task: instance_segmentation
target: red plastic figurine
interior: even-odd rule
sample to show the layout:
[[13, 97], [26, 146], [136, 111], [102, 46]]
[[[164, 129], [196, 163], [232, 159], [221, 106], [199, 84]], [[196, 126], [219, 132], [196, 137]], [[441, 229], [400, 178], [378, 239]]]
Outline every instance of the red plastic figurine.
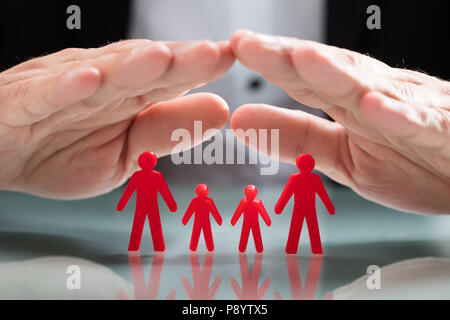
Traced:
[[269, 226], [271, 225], [271, 221], [265, 208], [260, 199], [256, 198], [257, 192], [257, 188], [253, 185], [248, 185], [245, 189], [246, 198], [242, 198], [231, 220], [232, 227], [236, 224], [242, 214], [244, 214], [244, 218], [239, 247], [239, 252], [245, 252], [247, 245], [250, 231], [251, 229], [255, 243], [256, 251], [259, 253], [263, 251], [263, 246], [259, 223], [259, 214], [261, 215], [265, 223]]
[[165, 246], [157, 200], [158, 192], [159, 192], [172, 213], [177, 210], [177, 205], [171, 193], [163, 176], [160, 172], [153, 170], [157, 162], [157, 156], [152, 152], [144, 152], [139, 156], [138, 163], [142, 170], [134, 172], [117, 206], [117, 211], [122, 211], [132, 195], [136, 190], [137, 196], [135, 214], [128, 251], [139, 251], [145, 219], [148, 216], [150, 228], [152, 236], [154, 251], [165, 251]]
[[195, 217], [190, 246], [190, 251], [196, 251], [201, 231], [203, 230], [207, 251], [214, 251], [214, 245], [211, 228], [211, 224], [209, 218], [210, 212], [220, 227], [222, 223], [222, 219], [212, 199], [208, 195], [209, 190], [207, 185], [201, 184], [196, 187], [197, 197], [192, 198], [187, 210], [182, 219], [182, 224], [186, 225], [194, 213], [195, 211]]
[[330, 215], [335, 215], [335, 209], [325, 189], [319, 176], [311, 171], [314, 169], [315, 163], [313, 157], [308, 154], [302, 154], [297, 157], [296, 162], [300, 172], [291, 175], [275, 207], [275, 213], [280, 215], [293, 193], [294, 195], [294, 205], [291, 223], [286, 250], [286, 254], [296, 254], [297, 252], [303, 220], [306, 219], [311, 245], [312, 254], [322, 254], [323, 252], [320, 237], [315, 206], [315, 194], [317, 193], [323, 202]]

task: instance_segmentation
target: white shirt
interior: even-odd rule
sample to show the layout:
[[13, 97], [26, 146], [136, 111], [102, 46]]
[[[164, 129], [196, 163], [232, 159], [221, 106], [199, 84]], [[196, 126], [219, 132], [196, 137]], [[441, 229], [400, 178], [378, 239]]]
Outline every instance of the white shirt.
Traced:
[[[209, 39], [215, 41], [229, 39], [232, 32], [238, 29], [248, 29], [258, 33], [274, 34], [318, 41], [324, 41], [325, 17], [325, 0], [191, 0], [187, 1], [173, 0], [134, 0], [132, 14], [129, 37], [173, 41]], [[231, 112], [241, 105], [247, 103], [264, 103], [289, 108], [304, 109], [301, 105], [290, 98], [284, 91], [265, 80], [260, 76], [237, 62], [223, 77], [214, 82], [192, 91], [202, 91], [216, 93], [227, 101]], [[247, 170], [239, 170], [239, 176], [246, 178], [252, 177], [257, 173], [245, 166]], [[287, 169], [282, 166], [280, 172], [292, 172], [292, 166]], [[210, 176], [210, 171], [204, 173]]]
[[[262, 33], [283, 35], [318, 41], [324, 41], [324, 23], [325, 5], [323, 0], [191, 0], [187, 1], [173, 0], [135, 0], [133, 5], [130, 34], [130, 38], [149, 38], [153, 40], [165, 40], [172, 41], [208, 39], [216, 41], [228, 39], [232, 32], [242, 28]], [[275, 86], [270, 84], [258, 75], [236, 62], [230, 71], [222, 78], [197, 90], [217, 93], [225, 99], [232, 110], [245, 103], [266, 103], [286, 107], [293, 107], [295, 103], [281, 90]], [[251, 83], [260, 82], [259, 88], [251, 89]]]

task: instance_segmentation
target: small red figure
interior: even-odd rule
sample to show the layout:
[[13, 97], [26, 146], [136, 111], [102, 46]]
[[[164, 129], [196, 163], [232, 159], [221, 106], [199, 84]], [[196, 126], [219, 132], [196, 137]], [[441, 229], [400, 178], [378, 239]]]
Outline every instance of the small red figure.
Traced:
[[330, 215], [335, 215], [335, 209], [325, 189], [319, 176], [311, 171], [314, 169], [315, 163], [313, 157], [308, 154], [302, 154], [297, 157], [296, 162], [300, 172], [291, 175], [275, 207], [275, 213], [280, 215], [293, 193], [294, 195], [294, 205], [291, 223], [286, 250], [286, 254], [296, 254], [297, 252], [303, 220], [306, 219], [311, 245], [312, 254], [322, 254], [323, 252], [320, 237], [315, 206], [315, 194], [318, 194]]
[[182, 224], [186, 225], [194, 213], [195, 211], [195, 216], [190, 245], [190, 250], [194, 252], [197, 250], [198, 243], [202, 229], [204, 235], [206, 247], [208, 251], [214, 251], [214, 245], [211, 228], [211, 223], [209, 218], [210, 212], [220, 227], [222, 223], [222, 219], [212, 199], [208, 195], [209, 190], [207, 185], [203, 184], [199, 184], [196, 188], [196, 192], [197, 196], [192, 199], [185, 214], [182, 219]]
[[117, 206], [117, 211], [122, 211], [125, 207], [135, 190], [137, 194], [135, 214], [128, 251], [139, 251], [146, 216], [148, 216], [150, 228], [152, 236], [154, 251], [164, 251], [165, 247], [157, 199], [158, 193], [159, 192], [172, 213], [177, 210], [177, 205], [171, 193], [163, 176], [160, 172], [153, 170], [157, 162], [157, 156], [152, 152], [144, 152], [139, 156], [138, 163], [142, 170], [134, 172]]
[[240, 253], [239, 258], [240, 268], [242, 280], [242, 290], [234, 277], [230, 278], [230, 282], [233, 289], [236, 295], [239, 300], [261, 300], [264, 296], [270, 284], [270, 278], [266, 278], [258, 290], [258, 285], [262, 262], [263, 255], [259, 253], [255, 254], [254, 259], [253, 266], [251, 272], [250, 272], [246, 253]]
[[263, 251], [263, 246], [259, 223], [259, 214], [261, 215], [265, 223], [269, 226], [271, 225], [271, 221], [265, 208], [260, 199], [256, 198], [257, 192], [257, 188], [253, 185], [248, 185], [245, 189], [246, 198], [242, 198], [231, 220], [232, 227], [236, 224], [242, 214], [244, 214], [244, 218], [239, 247], [239, 252], [245, 252], [247, 246], [249, 235], [251, 230], [253, 235], [256, 251], [259, 253]]
[[221, 283], [221, 277], [219, 276], [216, 277], [210, 287], [209, 285], [210, 279], [214, 257], [214, 253], [209, 252], [205, 254], [204, 262], [203, 263], [203, 267], [200, 266], [199, 258], [197, 253], [191, 252], [190, 255], [190, 262], [192, 274], [193, 282], [193, 286], [191, 286], [186, 276], [182, 276], [182, 282], [185, 289], [188, 295], [191, 300], [209, 300], [213, 299]]

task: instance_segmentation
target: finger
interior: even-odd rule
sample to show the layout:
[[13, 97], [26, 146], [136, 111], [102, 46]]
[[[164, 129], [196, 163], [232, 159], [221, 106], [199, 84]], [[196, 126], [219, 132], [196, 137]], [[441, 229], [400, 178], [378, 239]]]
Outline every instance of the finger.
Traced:
[[117, 55], [110, 55], [108, 56], [86, 61], [85, 64], [97, 67], [102, 74], [103, 78], [102, 84], [96, 92], [90, 97], [83, 102], [88, 105], [98, 107], [106, 105], [119, 98], [133, 96], [133, 92], [141, 89], [149, 85], [153, 81], [159, 78], [166, 72], [172, 61], [173, 55], [170, 49], [164, 43], [148, 43], [135, 47], [130, 50], [126, 50]]
[[170, 68], [155, 84], [156, 87], [168, 87], [179, 84], [201, 83], [207, 79], [215, 70], [221, 58], [221, 53], [219, 47], [216, 43], [209, 41], [187, 41], [183, 42], [178, 42], [166, 43], [173, 53], [173, 60]]
[[4, 71], [5, 74], [18, 74], [31, 72], [48, 72], [49, 67], [59, 66], [68, 63], [103, 57], [110, 54], [118, 54], [124, 51], [126, 51], [138, 46], [147, 45], [153, 41], [145, 39], [132, 39], [130, 40], [119, 41], [97, 48], [90, 48], [86, 49], [82, 48], [67, 48], [41, 57], [37, 57], [24, 62]]
[[[260, 104], [257, 105], [251, 104], [240, 106], [232, 115], [230, 125], [233, 130], [240, 129], [246, 130], [252, 128], [256, 130], [263, 129], [267, 129], [267, 140], [272, 141], [271, 130], [275, 129], [279, 129], [279, 160], [294, 164], [298, 155], [302, 153], [309, 153], [316, 159], [316, 168], [337, 181], [346, 184], [350, 184], [350, 176], [348, 168], [350, 162], [348, 152], [346, 141], [345, 129], [338, 124], [306, 113], [301, 111], [291, 110]], [[258, 145], [253, 144], [244, 137], [237, 134], [236, 138], [247, 144], [252, 148], [258, 150]]]
[[206, 72], [201, 80], [193, 80], [187, 76], [183, 78], [184, 83], [174, 82], [176, 83], [164, 88], [156, 88], [145, 94], [140, 97], [140, 101], [145, 101], [145, 104], [152, 104], [156, 102], [167, 100], [184, 94], [194, 88], [196, 88], [208, 82], [213, 82], [224, 74], [233, 64], [235, 60], [229, 41], [223, 41], [216, 44], [220, 56], [216, 65], [211, 68], [213, 73]]
[[[108, 56], [118, 56], [125, 54], [137, 48], [152, 46], [166, 46], [173, 47], [182, 42], [161, 42], [163, 41], [153, 42], [150, 40], [142, 39], [136, 40], [132, 40], [120, 41], [98, 48], [80, 49], [82, 48], [68, 48], [45, 56], [32, 59], [11, 68], [2, 73], [3, 76], [0, 80], [0, 84], [5, 85], [9, 83], [29, 78], [33, 76], [66, 70], [69, 66], [72, 67], [84, 62], [98, 58], [104, 58]], [[234, 61], [234, 57], [230, 45], [228, 41], [223, 41], [216, 43], [221, 55], [217, 70], [220, 75], [231, 66]]]
[[51, 114], [60, 110], [93, 94], [101, 84], [101, 75], [98, 69], [91, 67], [81, 67], [71, 71], [32, 78], [25, 81], [21, 81], [9, 84], [0, 88], [0, 122], [5, 125], [12, 126], [21, 126], [30, 124], [46, 118]]
[[[159, 156], [163, 156], [171, 153], [173, 148], [181, 142], [177, 140], [172, 141], [172, 133], [177, 129], [184, 129], [189, 131], [191, 140], [188, 147], [192, 147], [211, 137], [212, 133], [199, 138], [194, 133], [194, 121], [201, 121], [203, 133], [209, 129], [219, 129], [226, 125], [229, 115], [228, 107], [225, 101], [216, 95], [204, 93], [196, 93], [165, 102], [158, 103], [140, 113], [137, 117], [129, 131], [127, 157], [127, 163], [134, 167], [138, 157], [143, 152], [149, 150], [154, 152]], [[131, 170], [128, 166], [127, 170]]]
[[105, 80], [101, 88], [85, 102], [89, 105], [105, 105], [123, 96], [132, 97], [146, 95], [145, 99], [153, 103], [159, 101], [176, 97], [209, 81], [216, 72], [223, 73], [230, 67], [234, 59], [230, 54], [231, 50], [224, 46], [208, 41], [153, 43], [133, 49], [131, 53], [127, 52], [107, 60], [101, 60], [99, 68], [104, 76]]
[[450, 158], [450, 142], [448, 134], [448, 128], [450, 128], [450, 119], [449, 115], [438, 108], [430, 107], [420, 107], [416, 105], [410, 105], [377, 92], [369, 92], [361, 98], [361, 110], [364, 117], [367, 122], [385, 134], [398, 138], [407, 143], [411, 143], [418, 146], [438, 151], [440, 154]]
[[[292, 38], [272, 36], [257, 34], [247, 31], [239, 31], [233, 34], [230, 41], [236, 57], [246, 66], [264, 76], [275, 84], [283, 88], [298, 101], [312, 107], [326, 108], [335, 105], [346, 108], [358, 109], [360, 95], [377, 82], [376, 77], [372, 78], [372, 69], [379, 65], [385, 65], [380, 62], [350, 51], [310, 41]], [[362, 78], [360, 74], [364, 71], [368, 71]]]
[[220, 54], [220, 58], [218, 63], [213, 71], [213, 72], [208, 80], [208, 82], [212, 82], [222, 76], [225, 72], [229, 70], [234, 63], [235, 61], [234, 53], [233, 53], [230, 42], [228, 41], [221, 41], [217, 43], [217, 44]]
[[[140, 154], [145, 151], [153, 151], [160, 157], [169, 154], [175, 146], [182, 142], [183, 147], [189, 148], [212, 136], [213, 132], [205, 133], [209, 129], [219, 129], [227, 123], [229, 113], [227, 104], [219, 97], [212, 94], [198, 93], [156, 104], [140, 113], [134, 119], [128, 119], [102, 129], [92, 131], [91, 129], [81, 130], [82, 140], [78, 134], [69, 138], [62, 135], [63, 143], [72, 146], [61, 151], [46, 160], [45, 149], [38, 155], [32, 158], [28, 164], [24, 176], [29, 177], [21, 188], [28, 191], [37, 190], [44, 196], [66, 198], [69, 193], [71, 199], [84, 197], [104, 193], [107, 188], [111, 189], [125, 182], [138, 167], [137, 160]], [[172, 132], [177, 129], [185, 129], [190, 135], [191, 141], [172, 140]], [[114, 168], [108, 176], [99, 180], [91, 181], [100, 168]], [[203, 137], [194, 135], [194, 121], [202, 121]], [[75, 167], [79, 170], [57, 171], [50, 169], [63, 166]], [[63, 181], [75, 181], [70, 184], [61, 185]], [[90, 184], [89, 191], [82, 187]], [[46, 179], [42, 179], [44, 172]]]

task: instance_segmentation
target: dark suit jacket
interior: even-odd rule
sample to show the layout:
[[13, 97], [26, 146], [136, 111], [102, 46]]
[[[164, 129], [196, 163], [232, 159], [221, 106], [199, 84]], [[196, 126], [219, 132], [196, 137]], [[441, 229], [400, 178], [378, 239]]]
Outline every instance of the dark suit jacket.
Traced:
[[[327, 13], [327, 41], [331, 44], [368, 54], [387, 63], [392, 66], [423, 70], [428, 73], [449, 80], [450, 70], [449, 54], [444, 49], [449, 30], [450, 0], [431, 0], [427, 1], [399, 0], [372, 1], [362, 0], [328, 0]], [[113, 1], [97, 0], [60, 0], [56, 1], [46, 0], [35, 1], [15, 0], [0, 0], [0, 71], [5, 69], [29, 58], [57, 51], [69, 47], [95, 47], [125, 38], [127, 34], [130, 8], [130, 0]], [[66, 8], [71, 4], [78, 4], [82, 10], [82, 30], [67, 30], [66, 25]], [[365, 9], [371, 4], [378, 4], [381, 9], [382, 30], [367, 30], [366, 25], [367, 14]]]

